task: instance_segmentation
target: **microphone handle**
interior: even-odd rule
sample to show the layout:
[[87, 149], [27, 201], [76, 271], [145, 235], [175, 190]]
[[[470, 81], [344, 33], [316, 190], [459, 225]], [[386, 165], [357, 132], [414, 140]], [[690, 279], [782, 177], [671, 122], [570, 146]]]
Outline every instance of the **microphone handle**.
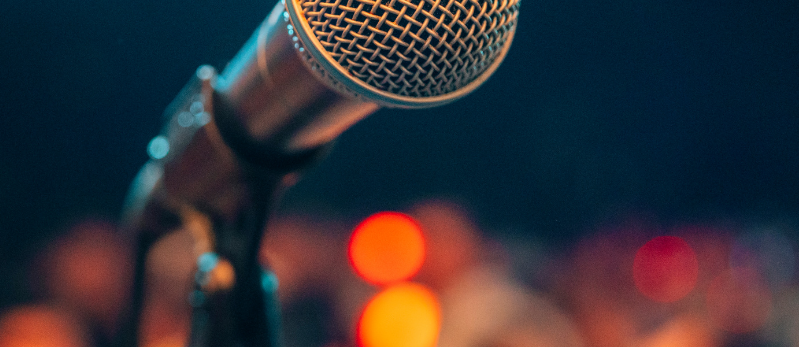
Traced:
[[229, 143], [239, 154], [254, 153], [257, 158], [269, 157], [270, 165], [277, 158], [302, 154], [332, 141], [355, 123], [378, 109], [378, 104], [345, 92], [342, 81], [321, 78], [318, 74], [322, 71], [308, 56], [308, 51], [299, 44], [298, 31], [290, 24], [284, 1], [278, 1], [274, 8], [220, 75], [215, 87], [220, 100], [217, 107], [223, 106], [230, 109], [218, 118], [218, 125]]

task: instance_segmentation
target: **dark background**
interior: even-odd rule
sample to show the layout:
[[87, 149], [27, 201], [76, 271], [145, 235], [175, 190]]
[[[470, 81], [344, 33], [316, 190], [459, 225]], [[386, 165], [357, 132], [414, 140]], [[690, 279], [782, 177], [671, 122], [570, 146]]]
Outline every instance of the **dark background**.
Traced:
[[[643, 213], [665, 223], [705, 218], [796, 218], [799, 207], [799, 4], [796, 0], [620, 0], [614, 1], [540, 0], [523, 2], [515, 42], [502, 68], [471, 96], [448, 106], [425, 110], [381, 110], [342, 135], [331, 155], [294, 188], [284, 204], [294, 208], [325, 208], [352, 214], [399, 208], [421, 197], [448, 196], [466, 203], [487, 230], [537, 237], [555, 248], [567, 248], [594, 223], [620, 214]], [[0, 307], [26, 298], [23, 281], [29, 255], [75, 220], [88, 216], [116, 219], [131, 178], [147, 159], [145, 145], [160, 130], [163, 110], [201, 63], [223, 68], [273, 6], [271, 1], [237, 0], [159, 1], [7, 0], [0, 4], [0, 271]]]

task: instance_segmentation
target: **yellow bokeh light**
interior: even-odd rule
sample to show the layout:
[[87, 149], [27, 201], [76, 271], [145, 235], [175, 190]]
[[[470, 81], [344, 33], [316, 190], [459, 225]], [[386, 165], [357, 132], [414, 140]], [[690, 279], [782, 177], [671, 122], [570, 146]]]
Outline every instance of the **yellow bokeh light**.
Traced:
[[405, 283], [391, 286], [373, 298], [365, 308], [358, 325], [358, 342], [360, 347], [434, 347], [437, 343], [440, 326], [440, 309], [435, 295], [428, 289], [422, 285], [410, 283]]

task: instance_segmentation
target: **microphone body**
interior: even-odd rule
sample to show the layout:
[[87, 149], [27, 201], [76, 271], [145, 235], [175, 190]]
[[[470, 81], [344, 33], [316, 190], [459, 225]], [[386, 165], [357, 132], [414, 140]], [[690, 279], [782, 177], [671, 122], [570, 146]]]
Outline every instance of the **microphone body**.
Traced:
[[320, 80], [300, 57], [298, 39], [289, 32], [290, 25], [286, 21], [284, 3], [279, 3], [222, 73], [216, 84], [216, 88], [221, 100], [229, 107], [229, 111], [219, 120], [234, 146], [249, 152], [257, 151], [278, 157], [291, 156], [304, 153], [329, 143], [354, 123], [377, 110], [379, 106], [376, 102], [357, 99], [333, 89]]
[[135, 278], [131, 304], [118, 346], [138, 346], [143, 307], [147, 306], [146, 277], [147, 256], [153, 245], [169, 232], [190, 231], [196, 238], [199, 259], [220, 259], [234, 268], [234, 282], [224, 286], [209, 286], [207, 278], [213, 267], [199, 261], [192, 295], [202, 297], [192, 308], [192, 330], [189, 343], [193, 346], [278, 346], [279, 341], [273, 277], [261, 269], [257, 256], [268, 211], [282, 191], [296, 181], [299, 171], [322, 157], [333, 140], [352, 125], [382, 107], [420, 108], [442, 105], [466, 95], [485, 81], [506, 55], [515, 31], [519, 0], [451, 0], [447, 1], [366, 0], [335, 1], [287, 0], [279, 3], [220, 75], [210, 66], [202, 66], [165, 112], [167, 120], [161, 134], [152, 140], [147, 148], [151, 158], [133, 182], [123, 213], [123, 228], [136, 244]]

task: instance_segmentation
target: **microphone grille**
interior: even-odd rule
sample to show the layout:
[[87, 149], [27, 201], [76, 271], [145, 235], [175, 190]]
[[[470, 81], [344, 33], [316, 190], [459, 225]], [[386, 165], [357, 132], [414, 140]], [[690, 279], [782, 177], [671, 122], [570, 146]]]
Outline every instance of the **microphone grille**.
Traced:
[[293, 3], [298, 18], [315, 39], [315, 46], [325, 52], [326, 58], [338, 64], [348, 75], [385, 94], [410, 98], [435, 98], [460, 90], [497, 66], [507, 51], [515, 31], [520, 0], [286, 0]]

